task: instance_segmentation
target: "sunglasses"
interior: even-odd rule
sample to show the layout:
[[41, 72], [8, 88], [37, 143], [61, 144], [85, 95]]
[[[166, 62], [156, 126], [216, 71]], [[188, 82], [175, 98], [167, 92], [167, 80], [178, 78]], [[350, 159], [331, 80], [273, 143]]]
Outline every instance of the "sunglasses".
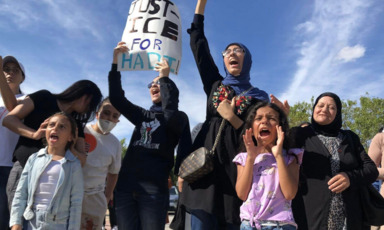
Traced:
[[152, 82], [147, 85], [148, 89], [150, 89], [154, 84], [159, 85], [160, 85], [160, 81], [159, 80], [155, 82]]

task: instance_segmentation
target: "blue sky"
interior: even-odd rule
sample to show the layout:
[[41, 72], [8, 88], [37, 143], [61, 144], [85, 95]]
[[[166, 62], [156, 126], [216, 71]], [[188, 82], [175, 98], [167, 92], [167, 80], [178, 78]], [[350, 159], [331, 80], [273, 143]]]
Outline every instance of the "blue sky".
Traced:
[[[206, 12], [205, 28], [212, 54], [222, 74], [224, 74], [221, 53], [228, 43], [239, 41], [247, 45], [253, 56], [253, 65], [251, 76], [253, 85], [277, 96], [281, 99], [288, 99], [290, 104], [300, 101], [309, 101], [311, 97], [326, 91], [337, 93], [342, 99], [357, 99], [366, 92], [375, 97], [383, 97], [384, 75], [384, 13], [384, 2], [375, 0], [297, 0], [293, 1], [271, 0], [266, 1], [258, 0], [237, 1], [229, 0], [208, 0]], [[47, 89], [54, 93], [60, 92], [76, 81], [82, 79], [89, 79], [97, 83], [104, 95], [108, 95], [107, 75], [111, 65], [113, 49], [121, 38], [125, 25], [131, 1], [127, 0], [102, 1], [46, 0], [0, 0], [0, 55], [14, 55], [25, 65], [28, 79], [22, 84], [22, 89], [26, 94], [42, 89]], [[178, 7], [182, 16], [183, 34], [183, 57], [179, 76], [171, 76], [180, 89], [180, 108], [189, 115], [191, 127], [205, 119], [206, 97], [189, 45], [189, 37], [186, 31], [192, 22], [196, 0], [173, 0]], [[145, 108], [149, 108], [151, 104], [149, 93], [146, 85], [156, 76], [155, 72], [140, 72], [123, 72], [123, 84], [127, 99]], [[130, 138], [133, 126], [124, 117], [112, 133], [121, 138]]]

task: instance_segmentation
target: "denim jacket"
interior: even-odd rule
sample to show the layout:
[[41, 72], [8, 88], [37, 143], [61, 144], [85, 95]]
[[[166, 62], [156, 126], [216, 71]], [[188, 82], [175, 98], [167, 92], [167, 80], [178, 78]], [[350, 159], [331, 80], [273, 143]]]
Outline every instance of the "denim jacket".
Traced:
[[[46, 211], [47, 211], [44, 222], [48, 229], [55, 229], [55, 226], [59, 225], [63, 226], [67, 225], [67, 229], [79, 229], [80, 226], [84, 185], [81, 165], [79, 160], [68, 150], [65, 155], [64, 163], [62, 165], [62, 169], [59, 176], [58, 183], [53, 196], [51, 202]], [[39, 180], [41, 175], [52, 160], [52, 155], [47, 154], [47, 148], [45, 148], [30, 156], [25, 167], [24, 168], [13, 200], [10, 221], [10, 226], [17, 224], [22, 225], [22, 215], [27, 220], [31, 220], [35, 214], [33, 210], [34, 198], [34, 194], [39, 184]]]

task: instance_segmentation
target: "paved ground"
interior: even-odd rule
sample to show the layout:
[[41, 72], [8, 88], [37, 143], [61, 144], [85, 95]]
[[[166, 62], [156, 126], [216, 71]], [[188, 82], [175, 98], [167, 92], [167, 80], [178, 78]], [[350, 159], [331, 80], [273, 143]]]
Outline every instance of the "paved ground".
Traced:
[[[169, 213], [169, 222], [171, 223], [174, 217], [173, 213], [171, 213], [173, 214]], [[169, 224], [166, 224], [165, 229], [166, 230], [172, 230], [169, 228]]]
[[[111, 230], [111, 228], [109, 220], [109, 213], [107, 210], [106, 217], [106, 230]], [[170, 212], [169, 215], [169, 221], [172, 222], [174, 216], [172, 212], [172, 215]], [[165, 229], [166, 230], [172, 230], [169, 228], [169, 224], [166, 224]]]

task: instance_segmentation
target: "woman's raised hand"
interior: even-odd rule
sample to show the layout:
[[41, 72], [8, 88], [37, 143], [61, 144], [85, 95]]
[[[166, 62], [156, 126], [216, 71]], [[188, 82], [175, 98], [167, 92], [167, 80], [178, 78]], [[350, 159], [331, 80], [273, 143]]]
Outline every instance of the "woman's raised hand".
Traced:
[[46, 130], [49, 120], [49, 118], [47, 119], [42, 123], [37, 131], [33, 133], [31, 139], [35, 140], [39, 140], [44, 137]]
[[285, 102], [283, 103], [277, 98], [272, 94], [271, 95], [270, 93], [271, 103], [276, 104], [279, 108], [283, 110], [288, 117], [290, 111], [290, 107], [287, 100], [283, 101]]
[[283, 145], [284, 141], [284, 132], [282, 131], [282, 127], [277, 125], [276, 127], [277, 133], [277, 138], [276, 145], [271, 147], [272, 152], [275, 157], [282, 156]]
[[169, 77], [170, 72], [170, 68], [168, 63], [166, 59], [164, 59], [163, 57], [162, 62], [157, 62], [157, 65], [154, 67], [156, 72], [159, 72], [159, 77], [155, 80], [157, 80], [163, 77]]
[[198, 0], [197, 3], [195, 13], [196, 14], [204, 15], [205, 5], [206, 7], [207, 0]]
[[125, 42], [122, 41], [117, 44], [117, 47], [114, 48], [113, 57], [113, 62], [111, 63], [116, 64], [118, 63], [118, 55], [121, 53], [127, 53], [129, 52], [129, 48], [127, 47]]
[[[252, 138], [253, 130], [252, 128], [246, 130], [244, 135], [243, 136], [243, 140], [247, 151], [248, 157], [249, 157], [253, 160], [261, 153], [264, 148], [264, 146], [255, 146], [254, 142]], [[261, 143], [261, 139], [256, 142]], [[255, 137], [258, 139], [261, 137]]]

